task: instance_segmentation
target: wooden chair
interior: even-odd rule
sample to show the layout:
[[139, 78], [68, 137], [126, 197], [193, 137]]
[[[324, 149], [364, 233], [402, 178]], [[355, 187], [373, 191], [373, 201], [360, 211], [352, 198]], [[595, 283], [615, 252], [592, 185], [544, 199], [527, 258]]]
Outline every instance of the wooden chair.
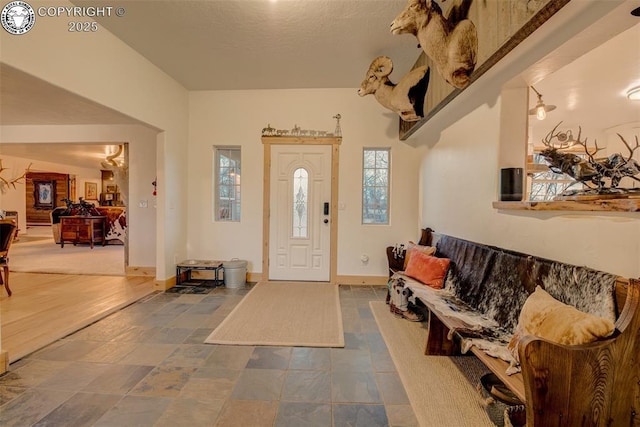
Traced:
[[0, 220], [0, 285], [4, 285], [9, 296], [13, 295], [9, 286], [9, 260], [8, 255], [9, 249], [17, 231], [17, 227], [14, 220], [8, 219]]

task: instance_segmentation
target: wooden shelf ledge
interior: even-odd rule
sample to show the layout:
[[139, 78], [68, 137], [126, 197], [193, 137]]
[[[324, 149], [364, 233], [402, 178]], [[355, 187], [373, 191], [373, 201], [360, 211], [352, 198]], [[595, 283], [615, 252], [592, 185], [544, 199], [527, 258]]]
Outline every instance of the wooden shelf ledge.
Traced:
[[493, 202], [493, 208], [501, 210], [516, 210], [539, 211], [602, 211], [625, 212], [640, 212], [640, 198], [635, 197], [633, 198], [601, 199], [576, 201], [571, 200], [557, 201], [497, 201]]
[[261, 137], [263, 144], [293, 144], [302, 145], [306, 144], [315, 145], [340, 145], [342, 141], [342, 137], [333, 137], [325, 136], [321, 137], [315, 136], [263, 136]]

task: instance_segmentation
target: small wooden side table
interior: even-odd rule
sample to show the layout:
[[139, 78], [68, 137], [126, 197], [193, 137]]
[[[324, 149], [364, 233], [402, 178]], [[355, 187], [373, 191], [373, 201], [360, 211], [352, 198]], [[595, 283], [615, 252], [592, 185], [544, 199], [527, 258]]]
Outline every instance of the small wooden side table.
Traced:
[[75, 244], [85, 242], [89, 242], [92, 250], [95, 242], [101, 242], [103, 247], [106, 244], [105, 233], [106, 216], [60, 216], [60, 244], [62, 249], [66, 240]]

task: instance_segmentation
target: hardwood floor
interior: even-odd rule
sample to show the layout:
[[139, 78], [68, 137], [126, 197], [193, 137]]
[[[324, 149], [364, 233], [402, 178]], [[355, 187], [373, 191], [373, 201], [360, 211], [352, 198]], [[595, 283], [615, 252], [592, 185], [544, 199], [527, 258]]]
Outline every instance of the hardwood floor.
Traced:
[[13, 295], [8, 297], [4, 288], [0, 287], [0, 317], [2, 350], [8, 352], [10, 362], [14, 362], [38, 349], [154, 292], [155, 279], [149, 277], [100, 276], [27, 273], [11, 272], [10, 282]]

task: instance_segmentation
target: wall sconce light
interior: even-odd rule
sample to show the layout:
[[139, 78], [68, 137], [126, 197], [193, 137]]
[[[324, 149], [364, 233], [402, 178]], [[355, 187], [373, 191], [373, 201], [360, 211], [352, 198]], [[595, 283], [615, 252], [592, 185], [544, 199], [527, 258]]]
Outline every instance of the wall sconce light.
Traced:
[[535, 115], [538, 120], [544, 120], [546, 117], [546, 113], [556, 109], [556, 105], [545, 105], [542, 99], [542, 95], [532, 86], [530, 86], [533, 91], [537, 94], [538, 98], [537, 103], [535, 107], [529, 110], [529, 115]]
[[631, 100], [640, 100], [640, 86], [636, 86], [638, 87], [631, 88], [631, 89], [627, 91], [627, 97]]

